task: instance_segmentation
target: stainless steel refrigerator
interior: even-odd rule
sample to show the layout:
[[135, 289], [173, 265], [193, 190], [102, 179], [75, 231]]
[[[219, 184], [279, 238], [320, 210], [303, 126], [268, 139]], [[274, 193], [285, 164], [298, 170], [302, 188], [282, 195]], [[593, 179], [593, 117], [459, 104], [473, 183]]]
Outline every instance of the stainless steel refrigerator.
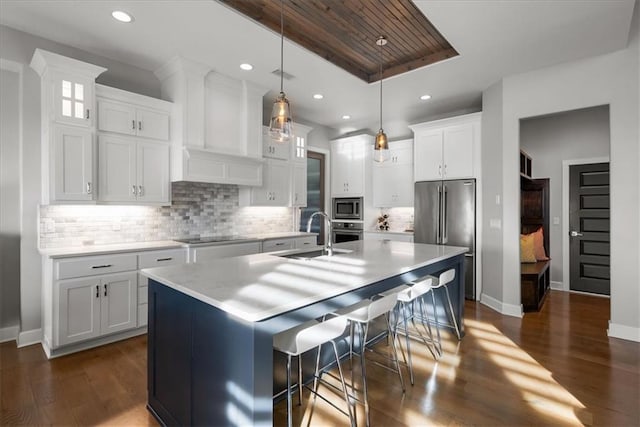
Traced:
[[475, 179], [466, 179], [463, 180], [427, 181], [415, 183], [414, 242], [419, 243], [424, 243], [466, 247], [470, 250], [465, 254], [465, 298], [470, 299], [475, 299], [475, 221], [476, 215], [475, 204]]

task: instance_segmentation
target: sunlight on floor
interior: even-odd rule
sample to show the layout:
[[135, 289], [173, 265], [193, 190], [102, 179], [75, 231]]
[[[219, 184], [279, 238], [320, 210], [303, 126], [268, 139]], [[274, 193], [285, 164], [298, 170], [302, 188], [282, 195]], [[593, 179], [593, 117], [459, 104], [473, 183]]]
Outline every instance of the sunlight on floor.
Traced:
[[[588, 421], [590, 417], [583, 404], [568, 391], [554, 380], [551, 373], [492, 325], [472, 320], [466, 318], [467, 336], [476, 338], [480, 346], [487, 351], [491, 360], [498, 366], [502, 368], [506, 378], [521, 391], [523, 399], [534, 409], [548, 416], [556, 418], [558, 422], [580, 425]], [[576, 413], [580, 413], [582, 420], [577, 418]]]

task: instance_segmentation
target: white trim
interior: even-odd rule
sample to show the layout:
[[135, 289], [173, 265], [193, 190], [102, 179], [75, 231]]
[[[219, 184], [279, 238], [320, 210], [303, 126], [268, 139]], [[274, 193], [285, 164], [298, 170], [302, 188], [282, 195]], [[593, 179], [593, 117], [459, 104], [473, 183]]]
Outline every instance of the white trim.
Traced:
[[42, 339], [42, 328], [32, 330], [20, 332], [17, 339], [17, 347], [19, 348], [35, 344], [41, 343]]
[[562, 161], [562, 251], [563, 261], [562, 265], [563, 279], [563, 291], [570, 291], [570, 263], [569, 234], [569, 167], [573, 165], [578, 165], [610, 162], [609, 156], [601, 157], [578, 159], [568, 159]]
[[125, 331], [119, 333], [85, 341], [57, 348], [58, 349], [51, 349], [50, 345], [44, 339], [41, 343], [43, 350], [48, 358], [50, 359], [74, 353], [80, 351], [115, 342], [141, 335], [148, 333], [147, 332], [147, 326], [144, 326]]
[[640, 328], [638, 327], [626, 326], [628, 325], [615, 324], [609, 321], [609, 327], [607, 330], [607, 336], [614, 338], [618, 338], [631, 341], [640, 342]]
[[0, 343], [1, 343], [18, 340], [17, 339], [19, 332], [19, 327], [20, 326], [17, 325], [13, 326], [1, 328], [0, 329]]
[[480, 299], [480, 303], [487, 306], [492, 309], [504, 315], [521, 318], [523, 317], [523, 309], [521, 303], [520, 305], [506, 304], [488, 295], [483, 293]]
[[554, 281], [550, 281], [550, 288], [553, 290], [562, 291], [566, 291], [564, 288], [564, 283], [562, 282]]
[[588, 296], [591, 297], [601, 298], [610, 299], [610, 297], [609, 295], [605, 295], [589, 292], [580, 291], [572, 290], [567, 291], [570, 293]]

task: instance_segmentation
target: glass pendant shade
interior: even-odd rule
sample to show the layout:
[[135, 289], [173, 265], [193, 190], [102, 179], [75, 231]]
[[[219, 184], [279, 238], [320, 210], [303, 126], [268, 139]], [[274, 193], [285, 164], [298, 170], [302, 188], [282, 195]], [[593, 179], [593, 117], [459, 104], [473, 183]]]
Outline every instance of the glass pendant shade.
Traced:
[[289, 102], [283, 92], [280, 93], [273, 105], [271, 116], [269, 131], [272, 139], [278, 142], [289, 142], [292, 136], [292, 119], [291, 119]]
[[374, 151], [373, 160], [377, 162], [383, 162], [389, 160], [390, 154], [387, 137], [382, 128], [378, 132], [375, 139], [374, 146]]

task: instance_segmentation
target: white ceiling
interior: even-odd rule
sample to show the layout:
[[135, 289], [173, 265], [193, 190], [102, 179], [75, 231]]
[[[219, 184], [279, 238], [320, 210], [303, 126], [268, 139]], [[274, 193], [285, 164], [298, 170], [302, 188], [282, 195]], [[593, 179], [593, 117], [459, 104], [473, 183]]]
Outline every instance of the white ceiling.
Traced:
[[[440, 0], [414, 0], [416, 4], [460, 54], [455, 58], [384, 80], [384, 111], [383, 126], [391, 139], [410, 135], [407, 124], [455, 112], [481, 109], [481, 92], [502, 77], [559, 63], [626, 48], [635, 0]], [[279, 78], [270, 72], [279, 68], [279, 35], [212, 0], [153, 1], [67, 0], [0, 0], [0, 23], [30, 33], [106, 57], [153, 71], [174, 56], [179, 55], [207, 64], [215, 71], [238, 78], [250, 80], [271, 90], [264, 103], [267, 108], [279, 90]], [[378, 130], [379, 83], [368, 84], [310, 52], [285, 41], [284, 70], [296, 77], [285, 83], [284, 88], [291, 102], [294, 120], [301, 118], [328, 126], [343, 133], [361, 129]], [[122, 24], [112, 19], [110, 13], [116, 9], [126, 10], [136, 18], [132, 24]], [[241, 62], [253, 63], [254, 69], [248, 72], [238, 69]], [[433, 98], [422, 102], [417, 98], [426, 92]], [[319, 101], [312, 98], [313, 93], [323, 93], [324, 99]], [[343, 114], [352, 115], [349, 121], [340, 119]]]

